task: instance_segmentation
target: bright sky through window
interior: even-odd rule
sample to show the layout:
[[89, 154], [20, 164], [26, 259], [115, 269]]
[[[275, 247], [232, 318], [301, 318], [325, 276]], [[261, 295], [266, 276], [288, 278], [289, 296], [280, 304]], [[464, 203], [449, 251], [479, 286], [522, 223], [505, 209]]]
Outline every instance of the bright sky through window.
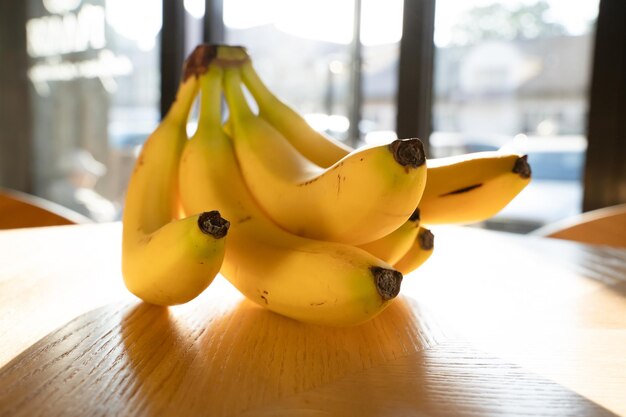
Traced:
[[[241, 29], [268, 24], [272, 24], [278, 29], [296, 36], [323, 41], [345, 44], [351, 43], [352, 35], [353, 0], [318, 0], [314, 1], [272, 0], [226, 0], [224, 4], [224, 22], [230, 29]], [[362, 0], [362, 27], [361, 40], [366, 45], [393, 43], [400, 40], [403, 4], [403, 0]], [[550, 7], [547, 18], [565, 26], [569, 33], [574, 35], [583, 33], [587, 28], [588, 22], [594, 19], [597, 14], [597, 1], [546, 0]], [[446, 46], [451, 41], [451, 29], [466, 10], [478, 6], [493, 4], [494, 0], [442, 1], [437, 2], [436, 17], [435, 43], [439, 46]], [[537, 0], [501, 0], [497, 2], [509, 7], [515, 7], [521, 4], [532, 4]], [[185, 4], [204, 0], [186, 0]]]
[[[323, 41], [345, 44], [350, 43], [352, 39], [353, 21], [353, 10], [354, 4], [352, 0], [323, 0], [309, 1], [265, 0], [261, 2], [253, 0], [226, 0], [224, 4], [224, 21], [226, 26], [232, 29], [241, 29], [268, 24], [272, 24], [278, 29], [296, 36]], [[361, 41], [367, 45], [399, 42], [401, 35], [401, 28], [403, 4], [402, 0], [387, 0], [383, 2], [376, 0], [362, 0], [362, 24]]]
[[[538, 2], [538, 0], [470, 0], [462, 2], [454, 0], [439, 0], [437, 3], [435, 21], [435, 44], [439, 47], [447, 46], [451, 42], [453, 26], [461, 19], [464, 13], [473, 8], [498, 3], [513, 9], [525, 4], [530, 5]], [[550, 21], [563, 25], [571, 35], [580, 35], [588, 29], [588, 23], [596, 18], [598, 10], [598, 1], [545, 0], [550, 7], [545, 17]]]

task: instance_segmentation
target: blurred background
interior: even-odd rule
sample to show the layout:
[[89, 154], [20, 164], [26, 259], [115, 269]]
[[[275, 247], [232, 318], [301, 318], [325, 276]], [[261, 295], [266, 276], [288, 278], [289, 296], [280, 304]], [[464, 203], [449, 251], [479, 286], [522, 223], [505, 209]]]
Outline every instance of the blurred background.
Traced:
[[[625, 146], [592, 131], [591, 114], [602, 113], [602, 103], [591, 100], [592, 81], [597, 91], [611, 91], [610, 80], [601, 76], [612, 52], [606, 39], [595, 34], [600, 30], [611, 31], [611, 17], [598, 21], [599, 0], [469, 0], [461, 2], [450, 0], [297, 0], [29, 0], [1, 2], [0, 8], [0, 56], [3, 67], [0, 74], [0, 185], [44, 197], [101, 222], [120, 219], [127, 182], [139, 149], [175, 95], [183, 59], [200, 42], [222, 42], [246, 46], [261, 76], [276, 94], [306, 116], [311, 125], [353, 146], [385, 142], [397, 137], [420, 137], [427, 145], [430, 158], [506, 147], [528, 154], [534, 175], [531, 185], [501, 213], [479, 227], [523, 233], [588, 209], [626, 201], [625, 171], [615, 155]], [[613, 184], [614, 192], [592, 190], [600, 175], [613, 176], [618, 169], [624, 175]], [[594, 136], [595, 160], [586, 160]], [[601, 0], [604, 6], [621, 0]]]

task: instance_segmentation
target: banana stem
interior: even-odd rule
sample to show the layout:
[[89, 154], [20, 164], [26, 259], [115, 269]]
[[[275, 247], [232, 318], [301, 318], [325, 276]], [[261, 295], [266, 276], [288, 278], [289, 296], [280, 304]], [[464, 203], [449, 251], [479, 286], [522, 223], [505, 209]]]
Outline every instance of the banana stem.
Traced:
[[418, 237], [418, 239], [420, 247], [425, 250], [429, 250], [433, 249], [434, 245], [434, 236], [432, 232], [428, 229], [423, 229], [419, 232]]
[[187, 78], [179, 87], [175, 99], [164, 118], [164, 120], [167, 120], [177, 124], [185, 125], [192, 105], [198, 91], [198, 79], [192, 76]]
[[206, 234], [210, 235], [216, 239], [223, 238], [227, 233], [229, 229], [230, 225], [229, 221], [221, 217], [219, 211], [213, 210], [214, 211], [205, 212], [201, 213], [198, 219], [198, 225], [201, 231]]
[[198, 122], [198, 130], [205, 132], [217, 126], [221, 126], [221, 107], [222, 85], [223, 70], [215, 65], [211, 65], [208, 71], [200, 77], [200, 87], [201, 91], [200, 106], [200, 116]]
[[528, 156], [524, 155], [517, 159], [514, 165], [513, 172], [520, 175], [520, 177], [526, 179], [531, 177], [531, 168], [527, 160]]
[[374, 277], [377, 290], [382, 299], [386, 301], [395, 298], [399, 293], [403, 276], [401, 272], [395, 270], [374, 266], [370, 268], [370, 270]]
[[229, 107], [230, 112], [233, 118], [240, 119], [250, 118], [254, 116], [241, 87], [241, 77], [238, 69], [232, 68], [225, 69], [224, 78], [224, 90]]
[[402, 166], [416, 168], [422, 165], [426, 162], [425, 153], [422, 142], [416, 138], [412, 138], [408, 139], [399, 139], [392, 142], [389, 147], [396, 161]]
[[254, 68], [251, 61], [249, 60], [242, 65], [241, 70], [241, 76], [246, 86], [250, 91], [255, 98], [259, 98], [259, 100], [265, 102], [277, 99], [271, 92], [263, 82]]

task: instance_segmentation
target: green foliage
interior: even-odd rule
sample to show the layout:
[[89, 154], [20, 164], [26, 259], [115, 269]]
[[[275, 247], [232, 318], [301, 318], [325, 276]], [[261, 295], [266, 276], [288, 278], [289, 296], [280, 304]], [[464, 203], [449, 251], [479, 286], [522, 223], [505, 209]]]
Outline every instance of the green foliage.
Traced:
[[565, 27], [558, 23], [549, 21], [547, 17], [549, 5], [545, 0], [541, 0], [533, 4], [520, 5], [516, 8], [510, 8], [500, 3], [495, 3], [470, 9], [463, 17], [460, 22], [453, 27], [452, 38], [452, 43], [457, 45], [472, 44], [486, 40], [523, 40], [567, 34]]

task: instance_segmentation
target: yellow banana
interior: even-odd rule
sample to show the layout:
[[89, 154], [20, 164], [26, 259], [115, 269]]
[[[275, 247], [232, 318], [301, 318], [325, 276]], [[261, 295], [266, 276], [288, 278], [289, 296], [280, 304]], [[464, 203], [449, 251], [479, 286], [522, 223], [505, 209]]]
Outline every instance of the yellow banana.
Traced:
[[409, 249], [415, 240], [418, 234], [420, 220], [419, 209], [416, 209], [409, 219], [396, 230], [381, 238], [374, 241], [359, 245], [358, 246], [377, 257], [392, 265], [399, 260]]
[[241, 67], [242, 80], [254, 98], [259, 108], [259, 116], [267, 121], [275, 128], [302, 154], [311, 161], [321, 167], [326, 168], [333, 165], [352, 151], [350, 147], [312, 128], [306, 120], [298, 113], [275, 96], [262, 81], [253, 67], [252, 62], [248, 59]]
[[182, 81], [175, 101], [160, 124], [147, 140], [137, 160], [128, 185], [123, 218], [122, 269], [125, 284], [131, 292], [146, 302], [159, 305], [172, 305], [186, 302], [194, 298], [208, 286], [219, 271], [224, 254], [224, 237], [230, 224], [216, 211], [203, 212], [180, 220], [173, 220], [178, 214], [177, 182], [179, 158], [187, 138], [185, 132], [188, 114], [198, 89], [198, 80], [188, 72], [192, 70], [195, 51], [186, 63], [186, 79]]
[[[478, 157], [465, 155], [458, 158], [440, 161], [433, 159], [428, 160], [427, 184], [420, 205], [424, 212], [424, 223], [430, 224], [443, 223], [470, 223], [484, 220], [494, 215], [508, 204], [528, 183], [525, 173], [528, 165], [524, 160], [519, 162], [521, 171], [519, 176], [500, 176], [502, 165], [492, 160], [491, 156]], [[245, 60], [245, 51], [240, 51], [242, 79], [259, 106], [259, 116], [270, 122], [305, 157], [322, 167], [329, 167], [352, 152], [351, 148], [315, 130], [296, 112], [275, 96], [262, 81], [256, 72], [250, 59]], [[475, 171], [474, 182], [466, 182], [464, 174], [471, 169]], [[470, 190], [463, 195], [447, 194], [447, 198], [439, 198], [444, 194], [456, 192], [460, 194], [462, 190]], [[465, 168], [447, 166], [458, 164], [469, 167]], [[477, 159], [472, 163], [465, 163], [465, 159]], [[498, 154], [495, 159], [502, 157]]]
[[417, 139], [397, 140], [388, 145], [358, 149], [328, 168], [320, 168], [305, 158], [275, 129], [266, 121], [253, 114], [243, 94], [239, 70], [235, 68], [226, 68], [225, 73], [225, 93], [229, 108], [234, 147], [241, 171], [248, 187], [259, 204], [273, 221], [289, 232], [311, 238], [353, 244], [360, 244], [377, 239], [395, 230], [411, 216], [421, 197], [426, 181], [426, 165], [422, 143]]
[[429, 160], [428, 182], [419, 206], [422, 224], [467, 223], [482, 221], [494, 215], [508, 204], [530, 181], [531, 171], [525, 155], [497, 152], [480, 152], [452, 157]]
[[434, 236], [431, 231], [423, 227], [420, 226], [416, 238], [408, 250], [398, 261], [394, 263], [394, 268], [400, 271], [404, 274], [408, 274], [421, 266], [432, 254], [434, 247]]
[[380, 313], [399, 292], [402, 275], [380, 260], [361, 249], [344, 244], [312, 240], [291, 234], [281, 229], [266, 217], [251, 195], [240, 172], [231, 141], [222, 130], [220, 112], [222, 71], [217, 65], [211, 65], [209, 71], [201, 77], [201, 104], [198, 131], [184, 148], [179, 172], [181, 200], [186, 211], [193, 214], [209, 207], [216, 208], [231, 220], [227, 248], [221, 272], [231, 283], [249, 299], [272, 311], [300, 321], [326, 325], [351, 325], [363, 322]]

